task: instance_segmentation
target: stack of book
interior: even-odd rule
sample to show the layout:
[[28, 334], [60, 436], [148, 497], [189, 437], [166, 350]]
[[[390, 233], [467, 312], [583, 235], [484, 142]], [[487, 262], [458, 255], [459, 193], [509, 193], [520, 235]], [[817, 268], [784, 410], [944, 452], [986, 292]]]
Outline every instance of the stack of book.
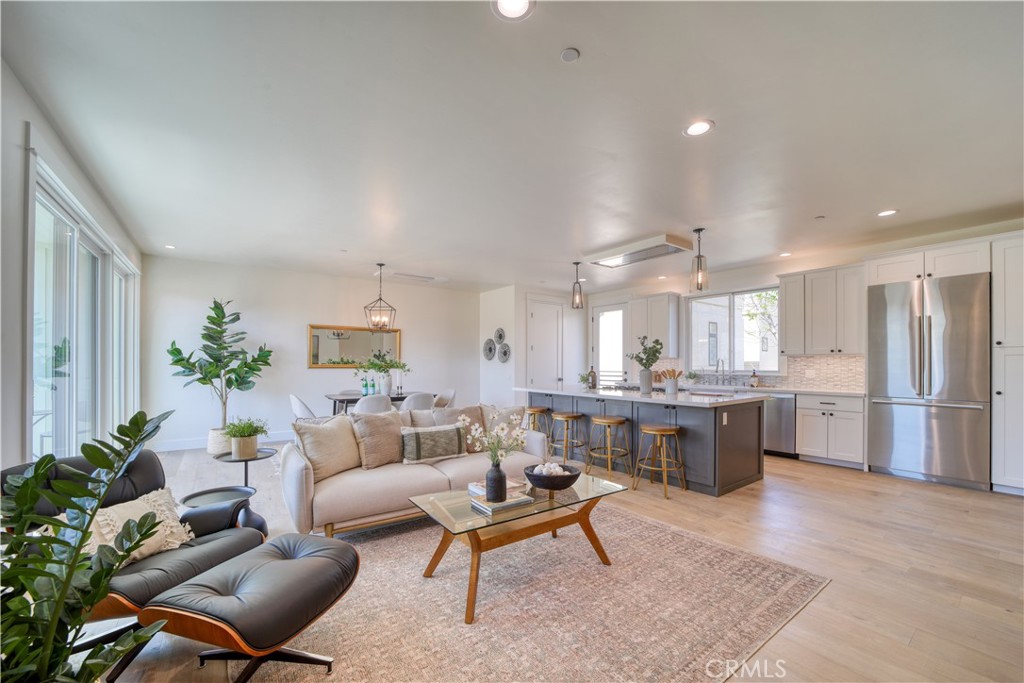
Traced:
[[[530, 486], [529, 482], [511, 478], [507, 478], [506, 485], [506, 495], [519, 492], [525, 492]], [[470, 496], [485, 495], [486, 491], [486, 484], [484, 480], [473, 482], [468, 485], [468, 492]]]
[[489, 516], [501, 511], [530, 504], [536, 501], [533, 497], [521, 492], [508, 493], [506, 500], [502, 502], [487, 502], [485, 494], [470, 495], [471, 504], [472, 508]]

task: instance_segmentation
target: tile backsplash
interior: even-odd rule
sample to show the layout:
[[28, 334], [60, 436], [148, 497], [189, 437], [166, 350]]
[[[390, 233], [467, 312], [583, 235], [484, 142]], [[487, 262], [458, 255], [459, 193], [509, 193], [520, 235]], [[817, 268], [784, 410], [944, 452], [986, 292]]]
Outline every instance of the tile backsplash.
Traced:
[[[859, 392], [864, 392], [865, 357], [861, 355], [847, 355], [833, 356], [788, 356], [787, 361], [787, 373], [783, 375], [767, 375], [759, 376], [761, 387], [783, 387], [797, 389], [811, 389]], [[661, 359], [652, 369], [656, 371], [682, 367], [681, 359]], [[726, 375], [724, 383], [737, 386], [746, 384], [750, 376], [743, 374]], [[721, 384], [718, 376], [714, 373], [702, 374], [698, 382], [705, 384]]]

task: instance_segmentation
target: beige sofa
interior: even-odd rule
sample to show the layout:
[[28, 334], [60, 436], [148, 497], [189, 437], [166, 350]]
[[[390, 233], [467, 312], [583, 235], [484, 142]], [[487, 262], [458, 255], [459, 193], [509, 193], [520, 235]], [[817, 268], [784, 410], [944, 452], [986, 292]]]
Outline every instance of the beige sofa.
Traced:
[[[422, 512], [408, 501], [411, 496], [466, 488], [469, 483], [483, 479], [490, 463], [487, 453], [470, 453], [424, 463], [408, 464], [402, 461], [402, 445], [388, 441], [388, 447], [397, 450], [388, 456], [394, 461], [367, 469], [365, 461], [369, 442], [379, 435], [367, 430], [369, 419], [364, 416], [342, 417], [296, 424], [297, 439], [282, 451], [282, 483], [285, 502], [297, 530], [306, 533], [322, 527], [328, 537], [339, 531], [369, 527], [422, 516]], [[392, 411], [391, 418], [401, 423], [403, 435], [437, 425], [451, 425], [463, 413], [491, 428], [498, 420], [507, 420], [514, 409], [499, 410], [486, 406], [471, 406], [466, 408], [403, 412]], [[542, 432], [528, 431], [524, 451], [509, 453], [501, 467], [509, 476], [522, 479], [523, 468], [540, 463], [547, 450], [547, 437]], [[374, 416], [375, 424], [382, 424], [378, 416]]]

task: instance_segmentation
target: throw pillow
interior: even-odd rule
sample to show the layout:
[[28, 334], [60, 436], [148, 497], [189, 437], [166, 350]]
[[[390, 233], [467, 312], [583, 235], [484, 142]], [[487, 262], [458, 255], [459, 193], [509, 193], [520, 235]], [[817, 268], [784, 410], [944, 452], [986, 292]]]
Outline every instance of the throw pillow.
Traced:
[[466, 453], [466, 440], [464, 430], [456, 425], [419, 428], [402, 428], [403, 450], [403, 462], [407, 464], [428, 463], [459, 456]]
[[432, 409], [423, 409], [419, 410], [411, 410], [411, 426], [415, 428], [436, 426]]
[[493, 430], [498, 424], [505, 423], [517, 427], [522, 425], [525, 412], [525, 408], [521, 406], [517, 406], [502, 408], [490, 405], [482, 405], [488, 431]]
[[372, 469], [386, 464], [400, 462], [402, 458], [401, 418], [396, 410], [388, 413], [374, 414], [354, 414], [352, 420], [363, 469]]
[[[478, 424], [486, 431], [486, 424], [481, 407], [477, 405], [461, 408], [437, 408], [433, 409], [433, 415], [436, 425], [450, 425], [457, 424], [460, 416], [464, 414], [469, 418], [470, 422], [467, 428], [467, 442], [469, 432], [474, 424]], [[471, 443], [468, 443], [468, 452], [473, 453], [482, 451]]]
[[144, 495], [132, 501], [100, 509], [97, 513], [91, 530], [93, 534], [86, 549], [94, 554], [99, 545], [113, 545], [114, 539], [128, 520], [137, 520], [144, 514], [151, 511], [155, 513], [159, 524], [154, 535], [145, 541], [142, 546], [130, 555], [128, 562], [135, 562], [144, 558], [164, 551], [171, 550], [195, 538], [190, 527], [182, 525], [170, 489], [163, 488]]
[[314, 483], [344, 471], [360, 466], [361, 462], [359, 448], [351, 419], [343, 414], [322, 423], [308, 422], [298, 420], [292, 424], [303, 453], [312, 466]]

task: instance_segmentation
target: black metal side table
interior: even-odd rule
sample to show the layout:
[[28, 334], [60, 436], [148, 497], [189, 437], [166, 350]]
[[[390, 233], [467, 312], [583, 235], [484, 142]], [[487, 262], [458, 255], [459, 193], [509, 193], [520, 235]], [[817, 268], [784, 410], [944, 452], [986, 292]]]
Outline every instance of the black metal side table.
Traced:
[[249, 474], [248, 467], [250, 462], [262, 460], [269, 458], [277, 453], [277, 449], [266, 447], [257, 448], [257, 455], [252, 458], [234, 458], [231, 452], [211, 456], [216, 460], [227, 463], [242, 463], [244, 466], [244, 486], [249, 487]]

